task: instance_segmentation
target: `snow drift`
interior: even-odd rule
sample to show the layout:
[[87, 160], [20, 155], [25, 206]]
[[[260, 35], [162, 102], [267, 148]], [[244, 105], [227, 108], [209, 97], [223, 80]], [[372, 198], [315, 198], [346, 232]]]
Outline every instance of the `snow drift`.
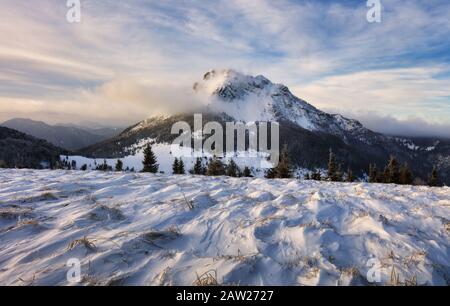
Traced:
[[368, 261], [379, 260], [380, 284], [448, 285], [450, 274], [450, 189], [357, 183], [347, 184], [290, 180], [243, 179], [220, 177], [172, 176], [122, 173], [16, 170], [0, 170], [0, 285], [67, 285], [68, 259], [80, 259], [82, 272], [81, 285], [190, 285], [198, 283], [199, 278], [213, 276], [219, 284], [254, 285], [368, 285], [367, 274], [371, 268]]

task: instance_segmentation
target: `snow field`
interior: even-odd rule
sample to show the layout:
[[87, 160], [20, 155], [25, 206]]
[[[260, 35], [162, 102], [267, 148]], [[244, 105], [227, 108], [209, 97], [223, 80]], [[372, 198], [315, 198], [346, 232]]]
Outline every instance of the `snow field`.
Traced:
[[349, 184], [291, 180], [237, 179], [224, 177], [178, 176], [87, 171], [13, 170], [0, 170], [0, 285], [76, 285], [67, 281], [67, 260], [75, 258], [81, 262], [81, 285], [194, 285], [211, 281], [220, 284], [249, 285], [369, 285], [367, 274], [373, 269], [368, 263], [372, 258], [379, 262], [380, 284], [448, 285], [450, 274], [450, 189], [357, 183]]

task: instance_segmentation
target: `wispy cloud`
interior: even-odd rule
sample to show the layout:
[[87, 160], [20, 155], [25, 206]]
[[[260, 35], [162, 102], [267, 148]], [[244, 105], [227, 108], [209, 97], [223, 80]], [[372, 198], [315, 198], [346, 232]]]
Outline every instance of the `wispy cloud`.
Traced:
[[417, 117], [409, 117], [405, 119], [398, 119], [392, 116], [387, 116], [374, 112], [359, 112], [354, 114], [365, 126], [375, 131], [386, 134], [397, 136], [435, 137], [450, 138], [449, 132], [450, 130], [450, 124], [446, 123], [431, 123]]
[[326, 77], [308, 84], [294, 88], [294, 92], [321, 108], [335, 112], [353, 115], [358, 112], [376, 112], [399, 119], [404, 119], [414, 116], [429, 122], [449, 122], [450, 114], [450, 79], [441, 79], [436, 76], [450, 72], [450, 67], [444, 66], [432, 66], [430, 67], [420, 67], [365, 71]]
[[262, 74], [273, 80], [290, 86], [295, 93], [319, 107], [352, 115], [374, 110], [383, 117], [405, 120], [412, 116], [430, 124], [450, 124], [450, 42], [447, 37], [450, 32], [450, 3], [444, 0], [414, 1], [382, 0], [384, 9], [381, 24], [369, 24], [365, 18], [367, 8], [364, 1], [223, 0], [209, 1], [146, 1], [142, 0], [118, 1], [82, 1], [82, 23], [67, 24], [65, 1], [42, 0], [37, 4], [22, 1], [4, 0], [0, 4], [0, 120], [17, 115], [45, 119], [47, 112], [49, 120], [68, 121], [79, 118], [130, 123], [155, 112], [179, 111], [199, 102], [186, 96], [193, 82], [211, 68], [234, 68], [253, 74]]

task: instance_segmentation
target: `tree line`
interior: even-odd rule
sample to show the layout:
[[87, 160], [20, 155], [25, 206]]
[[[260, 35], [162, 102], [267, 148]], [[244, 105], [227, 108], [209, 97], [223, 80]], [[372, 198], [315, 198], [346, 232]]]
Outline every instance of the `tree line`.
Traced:
[[[426, 182], [414, 177], [409, 165], [405, 163], [401, 165], [395, 157], [391, 156], [382, 170], [378, 168], [376, 164], [369, 165], [367, 182], [372, 183], [394, 184], [405, 185], [427, 185], [435, 187], [443, 186], [438, 174], [438, 168], [434, 166], [430, 173]], [[240, 177], [252, 177], [251, 169], [248, 166], [241, 170], [232, 158], [226, 165], [220, 158], [213, 157], [204, 165], [202, 158], [197, 158], [193, 168], [187, 172], [194, 175], [219, 176]], [[344, 172], [341, 164], [337, 162], [336, 156], [334, 152], [330, 150], [326, 174], [317, 169], [307, 173], [304, 177], [305, 180], [309, 180], [339, 182], [353, 182], [357, 179], [349, 166]], [[284, 146], [280, 154], [279, 162], [277, 166], [266, 171], [265, 177], [269, 179], [286, 179], [294, 177], [294, 167], [289, 156], [287, 146]], [[142, 172], [153, 173], [158, 173], [159, 169], [156, 156], [149, 143], [144, 150], [143, 168]], [[172, 173], [176, 175], [182, 175], [186, 174], [185, 164], [182, 158], [175, 158], [172, 167]], [[105, 171], [113, 171], [112, 167], [107, 165], [106, 159], [103, 164], [97, 165], [96, 170]], [[115, 166], [115, 171], [123, 171], [123, 162], [119, 159]], [[75, 168], [77, 165], [72, 162], [69, 167]], [[83, 165], [81, 170], [86, 170], [87, 166]], [[126, 171], [131, 171], [127, 167]]]
[[[431, 172], [428, 176], [426, 183], [419, 178], [415, 178], [408, 164], [406, 163], [400, 165], [395, 156], [391, 156], [382, 171], [379, 171], [376, 164], [370, 164], [369, 168], [368, 183], [375, 183], [409, 185], [427, 185], [433, 187], [439, 187], [443, 185], [439, 177], [438, 170], [436, 166], [432, 168]], [[306, 180], [341, 182], [353, 182], [357, 179], [353, 173], [352, 169], [349, 167], [344, 171], [341, 164], [337, 163], [336, 156], [334, 152], [330, 150], [326, 174], [325, 176], [317, 169], [306, 174], [304, 178]], [[269, 179], [280, 178], [293, 178], [294, 168], [290, 160], [286, 145], [280, 155], [280, 161], [277, 167], [268, 170], [265, 177]]]
[[[245, 167], [242, 171], [232, 159], [225, 165], [220, 158], [213, 157], [204, 165], [202, 158], [197, 158], [193, 168], [189, 170], [189, 173], [195, 175], [219, 176], [242, 177], [251, 177], [252, 175], [250, 167]], [[154, 153], [150, 144], [148, 144], [144, 150], [143, 168], [142, 172], [147, 173], [158, 173], [159, 169], [156, 156]], [[172, 167], [172, 173], [176, 175], [182, 175], [186, 174], [185, 164], [182, 158], [175, 158]], [[123, 164], [119, 159], [118, 161], [120, 168], [116, 163], [116, 171], [122, 171], [117, 169], [122, 168]]]
[[[391, 184], [406, 185], [426, 185], [434, 187], [439, 187], [443, 185], [439, 177], [437, 166], [433, 167], [427, 178], [427, 182], [425, 182], [421, 179], [414, 176], [412, 171], [407, 163], [400, 164], [395, 156], [390, 156], [383, 170], [379, 170], [376, 164], [370, 164], [369, 167], [367, 182], [372, 183]], [[323, 179], [321, 172], [315, 169], [312, 173], [306, 173], [305, 179], [312, 180], [325, 180], [335, 182], [354, 182], [356, 178], [353, 173], [350, 167], [343, 173], [341, 165], [336, 162], [336, 156], [331, 149], [330, 151], [327, 170], [327, 174]]]

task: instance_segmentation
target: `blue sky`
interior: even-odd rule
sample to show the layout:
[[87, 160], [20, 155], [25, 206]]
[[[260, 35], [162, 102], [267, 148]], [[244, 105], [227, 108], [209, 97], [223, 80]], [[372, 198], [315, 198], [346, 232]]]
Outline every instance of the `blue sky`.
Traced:
[[368, 23], [366, 19], [368, 8], [365, 0], [337, 1], [268, 0], [186, 1], [177, 0], [157, 1], [132, 0], [128, 1], [102, 1], [82, 0], [81, 24], [67, 23], [65, 0], [42, 0], [38, 2], [3, 0], [0, 4], [0, 120], [16, 117], [27, 117], [53, 122], [90, 120], [127, 124], [157, 113], [172, 113], [186, 109], [193, 100], [188, 93], [193, 83], [212, 68], [233, 68], [249, 74], [262, 74], [273, 81], [287, 85], [295, 94], [326, 111], [337, 112], [360, 120], [371, 128], [386, 132], [404, 132], [422, 127], [422, 134], [450, 135], [450, 2], [445, 0], [382, 0], [382, 23]]

